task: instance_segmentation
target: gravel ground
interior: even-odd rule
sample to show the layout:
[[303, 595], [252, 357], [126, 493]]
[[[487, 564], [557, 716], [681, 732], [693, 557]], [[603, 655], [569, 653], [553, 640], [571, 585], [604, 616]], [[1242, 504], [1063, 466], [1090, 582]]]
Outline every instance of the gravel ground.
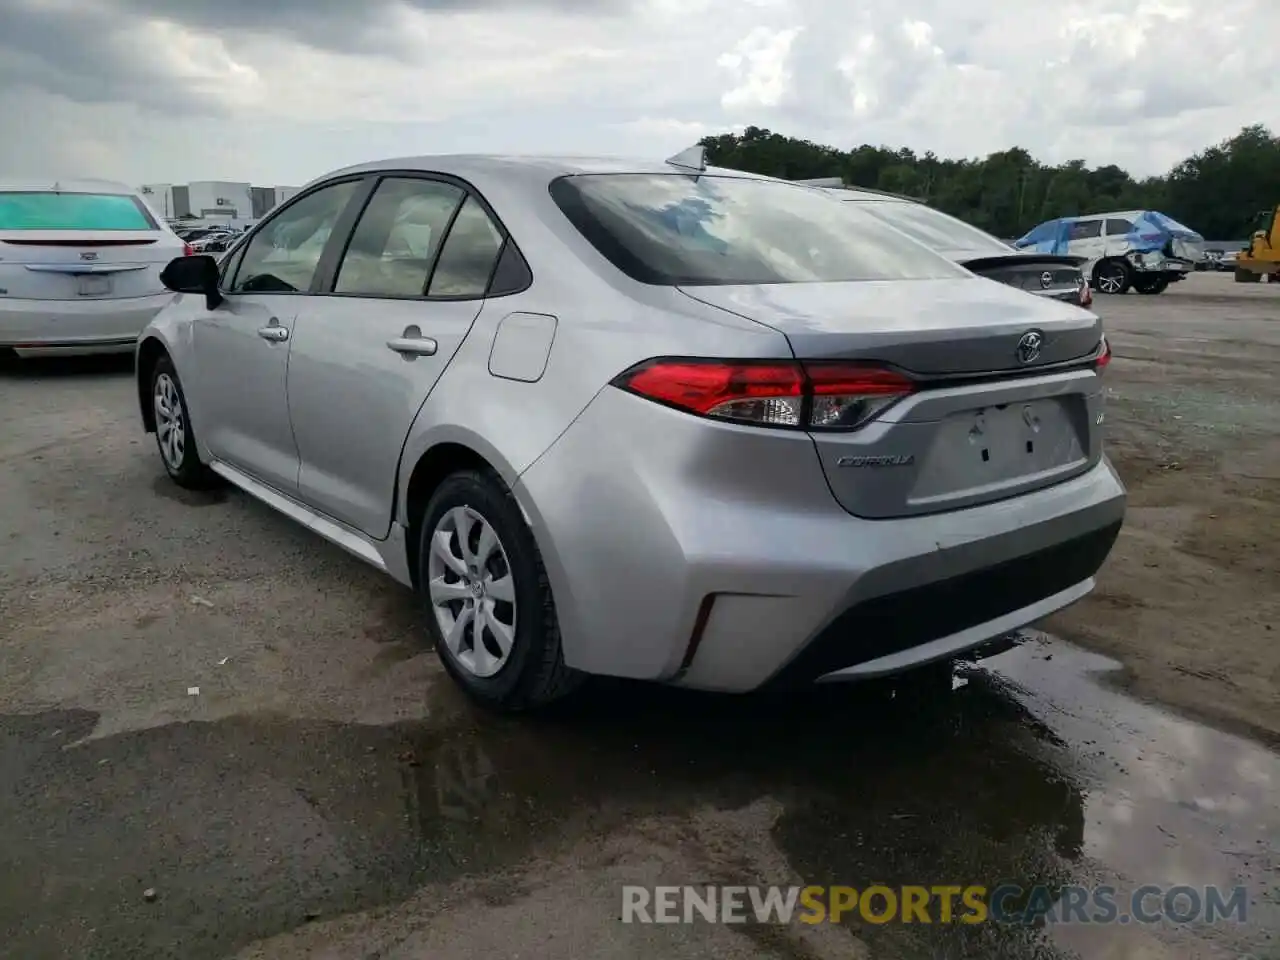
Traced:
[[1123, 681], [1139, 696], [1173, 705], [1276, 743], [1280, 738], [1280, 497], [1280, 285], [1235, 285], [1228, 274], [1198, 274], [1158, 297], [1099, 298], [1097, 305], [1110, 328], [1116, 357], [1109, 374], [1108, 451], [1131, 493], [1125, 529], [1100, 578], [1100, 588], [1087, 600], [1052, 620], [1049, 627], [1118, 658], [1128, 667]]
[[[781, 700], [695, 696], [623, 684], [604, 685], [563, 717], [504, 721], [480, 715], [458, 696], [423, 643], [412, 595], [234, 490], [196, 496], [173, 488], [140, 426], [127, 362], [36, 364], [0, 371], [0, 958], [47, 958], [458, 958], [929, 957], [1265, 957], [1277, 953], [1280, 758], [1264, 743], [1280, 730], [1276, 613], [1278, 291], [1201, 275], [1160, 297], [1099, 298], [1118, 354], [1109, 374], [1111, 451], [1134, 496], [1129, 520], [1095, 596], [1045, 626], [1119, 662], [1043, 634], [967, 673], [949, 699], [914, 705], [873, 684]], [[987, 883], [1246, 885], [1250, 895], [1246, 923], [1035, 927], [922, 925], [621, 925], [623, 883]]]

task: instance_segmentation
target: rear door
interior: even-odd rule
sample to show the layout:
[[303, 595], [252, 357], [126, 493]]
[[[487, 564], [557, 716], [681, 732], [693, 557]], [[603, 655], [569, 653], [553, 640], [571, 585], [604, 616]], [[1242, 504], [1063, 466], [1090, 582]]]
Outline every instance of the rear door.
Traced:
[[319, 511], [376, 539], [389, 533], [399, 458], [411, 424], [478, 316], [507, 235], [483, 201], [463, 184], [442, 177], [395, 175], [382, 178], [363, 212], [346, 246], [325, 269], [324, 295], [307, 298], [298, 317], [288, 376], [289, 407], [300, 458], [299, 491], [302, 499]]
[[228, 261], [224, 301], [213, 310], [200, 309], [194, 321], [196, 412], [202, 439], [212, 455], [287, 495], [296, 496], [299, 460], [290, 420], [286, 381], [295, 320], [311, 292], [323, 251], [345, 210], [355, 199], [364, 182], [356, 179], [322, 187], [302, 196], [277, 212]]
[[1096, 261], [1109, 253], [1103, 233], [1103, 221], [1099, 218], [1073, 221], [1068, 227], [1068, 251], [1070, 255], [1082, 257], [1089, 262]]
[[165, 265], [183, 252], [183, 242], [156, 220], [139, 198], [128, 194], [90, 193], [60, 193], [49, 191], [0, 191], [0, 290], [7, 299], [62, 301], [118, 300], [166, 294], [158, 276]]

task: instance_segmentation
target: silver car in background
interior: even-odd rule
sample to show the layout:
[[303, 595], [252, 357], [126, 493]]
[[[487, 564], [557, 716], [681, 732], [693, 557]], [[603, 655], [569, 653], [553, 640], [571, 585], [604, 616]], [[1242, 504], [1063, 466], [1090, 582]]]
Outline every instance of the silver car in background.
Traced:
[[696, 150], [667, 162], [463, 156], [399, 159], [351, 167], [319, 179], [273, 212], [224, 258], [178, 258], [164, 276], [178, 295], [144, 332], [136, 353], [140, 411], [172, 479], [184, 486], [229, 481], [421, 593], [439, 656], [450, 674], [477, 700], [508, 711], [539, 706], [568, 692], [590, 673], [726, 691], [893, 674], [954, 658], [1085, 596], [1119, 532], [1126, 494], [1102, 451], [1102, 377], [1111, 355], [1095, 315], [981, 280], [872, 216], [804, 186], [704, 166]]
[[106, 181], [23, 182], [0, 182], [0, 352], [10, 351], [22, 356], [134, 352], [139, 332], [174, 296], [160, 282], [160, 272], [170, 260], [191, 251], [129, 186]]

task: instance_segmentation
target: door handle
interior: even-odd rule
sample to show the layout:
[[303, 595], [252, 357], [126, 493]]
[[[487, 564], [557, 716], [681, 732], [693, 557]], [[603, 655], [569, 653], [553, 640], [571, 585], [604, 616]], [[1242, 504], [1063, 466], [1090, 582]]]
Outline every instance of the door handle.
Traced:
[[260, 337], [271, 342], [282, 342], [288, 339], [290, 334], [287, 327], [280, 325], [277, 318], [272, 317], [269, 324], [267, 326], [259, 328], [257, 332]]
[[432, 356], [437, 352], [438, 344], [436, 340], [431, 338], [422, 336], [420, 328], [415, 325], [411, 325], [406, 328], [401, 336], [387, 341], [387, 347], [400, 354], [407, 360], [411, 360], [418, 356]]

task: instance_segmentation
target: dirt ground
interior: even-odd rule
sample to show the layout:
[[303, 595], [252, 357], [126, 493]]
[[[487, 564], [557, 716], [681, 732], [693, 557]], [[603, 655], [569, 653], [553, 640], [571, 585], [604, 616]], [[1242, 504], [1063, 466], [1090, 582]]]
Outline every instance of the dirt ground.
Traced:
[[1198, 274], [1160, 296], [1099, 297], [1095, 307], [1107, 324], [1116, 357], [1108, 373], [1108, 452], [1129, 489], [1130, 505], [1124, 530], [1092, 596], [1045, 624], [1048, 629], [1119, 659], [1128, 668], [1122, 680], [1133, 693], [1252, 734], [1273, 744], [1280, 740], [1280, 461], [1280, 285], [1235, 285], [1227, 274]]

